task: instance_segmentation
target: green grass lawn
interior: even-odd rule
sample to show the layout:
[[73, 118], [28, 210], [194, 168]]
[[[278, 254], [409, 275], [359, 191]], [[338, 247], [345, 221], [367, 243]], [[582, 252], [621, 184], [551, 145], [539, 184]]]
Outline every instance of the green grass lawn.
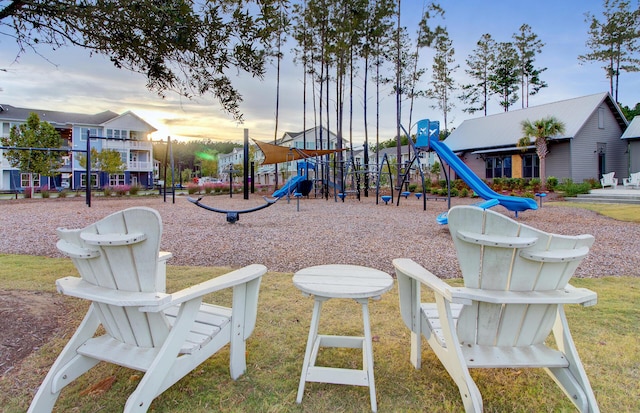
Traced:
[[632, 204], [620, 204], [598, 203], [581, 203], [566, 201], [568, 202], [554, 202], [547, 204], [552, 206], [557, 205], [557, 206], [581, 208], [590, 210], [615, 219], [621, 221], [640, 223], [640, 205]]
[[[291, 283], [292, 274], [268, 273], [263, 279], [260, 293], [257, 328], [248, 342], [248, 372], [236, 381], [229, 378], [228, 348], [223, 349], [155, 400], [150, 408], [151, 412], [368, 412], [370, 408], [368, 388], [307, 382], [303, 403], [297, 406], [295, 400], [314, 299], [303, 296]], [[599, 279], [573, 279], [574, 286], [590, 288], [599, 294], [599, 303], [593, 307], [567, 306], [567, 313], [577, 347], [603, 413], [640, 411], [640, 399], [629, 395], [640, 394], [640, 311], [637, 304], [640, 297], [640, 278], [611, 277]], [[397, 291], [395, 287], [378, 301], [370, 304], [378, 406], [380, 412], [449, 412], [463, 409], [457, 388], [425, 342], [423, 348], [423, 368], [414, 370], [409, 362], [409, 332], [400, 319]], [[572, 404], [542, 369], [499, 369], [495, 370], [471, 370], [480, 389], [487, 412], [506, 412], [575, 411]], [[58, 412], [119, 412], [140, 378], [138, 372], [102, 363], [65, 389], [56, 406]], [[46, 344], [0, 381], [0, 401], [3, 412], [25, 412], [35, 389], [86, 311], [87, 303], [71, 298], [64, 298], [68, 324]], [[0, 290], [21, 290], [55, 292], [55, 278], [77, 273], [69, 260], [15, 255], [0, 255]], [[362, 335], [361, 307], [352, 300], [330, 300], [324, 305], [319, 332], [329, 334]], [[168, 291], [174, 291], [221, 274], [228, 270], [221, 268], [168, 266]], [[361, 352], [350, 349], [328, 349], [320, 354], [319, 362], [333, 366], [360, 367]], [[116, 379], [112, 387], [102, 393], [83, 395], [83, 391], [111, 376]], [[230, 294], [208, 296], [205, 301], [229, 304]]]

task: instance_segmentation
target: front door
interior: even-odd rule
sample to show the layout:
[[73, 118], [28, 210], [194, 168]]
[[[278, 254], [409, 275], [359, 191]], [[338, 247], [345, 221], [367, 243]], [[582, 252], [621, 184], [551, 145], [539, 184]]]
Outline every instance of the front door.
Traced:
[[598, 166], [598, 175], [600, 178], [603, 174], [607, 173], [605, 159], [606, 161], [606, 143], [597, 143]]

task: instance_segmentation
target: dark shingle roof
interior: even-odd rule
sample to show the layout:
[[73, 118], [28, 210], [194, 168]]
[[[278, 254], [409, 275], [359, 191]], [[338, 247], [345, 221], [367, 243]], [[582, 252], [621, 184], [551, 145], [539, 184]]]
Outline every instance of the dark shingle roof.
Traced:
[[517, 142], [522, 136], [521, 121], [528, 120], [533, 121], [550, 116], [554, 116], [565, 124], [565, 134], [561, 138], [570, 138], [576, 136], [587, 120], [602, 103], [606, 103], [615, 115], [623, 130], [626, 128], [626, 121], [608, 93], [605, 92], [512, 111], [478, 118], [466, 120], [444, 141], [451, 150], [456, 151], [470, 150], [486, 148], [497, 148], [507, 146], [515, 146]]
[[57, 125], [71, 125], [75, 124], [90, 125], [99, 125], [109, 120], [119, 116], [116, 112], [106, 111], [95, 114], [88, 114], [67, 112], [15, 107], [7, 104], [0, 104], [0, 118], [17, 121], [25, 121], [32, 112], [35, 112], [41, 119]]

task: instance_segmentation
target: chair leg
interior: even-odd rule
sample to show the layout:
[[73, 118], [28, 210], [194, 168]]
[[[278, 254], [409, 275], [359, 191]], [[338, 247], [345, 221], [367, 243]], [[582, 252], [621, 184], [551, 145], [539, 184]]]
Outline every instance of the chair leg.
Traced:
[[465, 409], [465, 413], [478, 412], [483, 412], [483, 403], [481, 394], [478, 388], [470, 374], [463, 355], [456, 332], [456, 328], [450, 305], [442, 296], [436, 295], [436, 300], [445, 343], [447, 347], [442, 347], [438, 342], [434, 334], [430, 334], [428, 342], [440, 360], [447, 371], [458, 387]]
[[[234, 381], [246, 372], [246, 345], [244, 329], [246, 313], [246, 284], [235, 286], [233, 292], [234, 296], [232, 312], [230, 346], [230, 375]], [[242, 297], [242, 299], [235, 297]]]
[[553, 330], [555, 340], [560, 351], [564, 353], [566, 358], [569, 362], [569, 366], [565, 368], [551, 368], [545, 369], [558, 385], [581, 412], [586, 413], [599, 412], [599, 408], [591, 386], [578, 354], [575, 344], [571, 336], [563, 307], [559, 305], [557, 315]]
[[[202, 296], [182, 304], [172, 328], [164, 344], [149, 367], [135, 390], [130, 396], [127, 401], [124, 408], [123, 413], [138, 413], [147, 412], [152, 402], [161, 392], [184, 376], [181, 372], [175, 374], [171, 374], [181, 347], [185, 337], [189, 332], [197, 315], [202, 300]], [[173, 383], [169, 384], [165, 378], [171, 376]]]
[[51, 412], [62, 389], [97, 364], [99, 360], [91, 359], [77, 354], [76, 349], [83, 343], [93, 337], [100, 323], [92, 305], [89, 309], [83, 320], [50, 369], [38, 390], [27, 412], [32, 413]]

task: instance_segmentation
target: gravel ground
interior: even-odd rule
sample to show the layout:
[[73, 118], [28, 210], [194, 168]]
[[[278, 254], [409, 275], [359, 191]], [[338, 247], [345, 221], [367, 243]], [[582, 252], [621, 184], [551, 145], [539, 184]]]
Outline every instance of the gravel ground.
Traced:
[[[393, 273], [392, 259], [399, 257], [412, 258], [442, 278], [458, 277], [457, 260], [447, 227], [436, 223], [436, 216], [447, 209], [447, 202], [428, 200], [426, 212], [416, 198], [401, 199], [399, 206], [375, 203], [375, 197], [339, 201], [319, 199], [301, 199], [298, 212], [296, 200], [282, 199], [268, 208], [248, 214], [241, 214], [238, 223], [228, 224], [224, 215], [205, 210], [188, 202], [185, 196], [177, 196], [174, 203], [156, 196], [129, 198], [94, 198], [90, 208], [85, 205], [84, 198], [0, 200], [0, 253], [23, 254], [57, 257], [55, 227], [77, 228], [88, 224], [118, 210], [134, 206], [148, 206], [159, 211], [163, 220], [164, 230], [161, 249], [174, 253], [170, 265], [223, 266], [238, 267], [253, 263], [263, 263], [270, 271], [293, 272], [308, 266], [330, 263], [365, 265]], [[620, 222], [583, 209], [563, 207], [561, 201], [544, 205], [542, 209], [520, 213], [519, 221], [543, 230], [568, 235], [590, 233], [596, 237], [595, 245], [576, 273], [579, 277], [640, 276], [640, 224]], [[245, 209], [265, 203], [259, 195], [252, 195], [248, 201], [240, 195], [228, 196], [206, 196], [202, 203], [224, 209]], [[473, 199], [452, 199], [452, 205], [473, 203]], [[497, 211], [513, 216], [512, 212], [496, 206]]]

